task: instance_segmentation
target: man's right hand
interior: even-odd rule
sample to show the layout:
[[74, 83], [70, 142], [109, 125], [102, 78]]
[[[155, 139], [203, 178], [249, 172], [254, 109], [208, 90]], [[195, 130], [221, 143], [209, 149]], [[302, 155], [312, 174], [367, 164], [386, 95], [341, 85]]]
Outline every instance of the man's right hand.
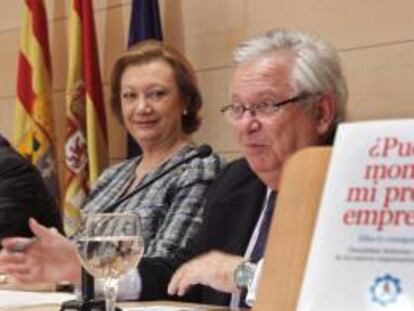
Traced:
[[168, 287], [168, 293], [171, 295], [183, 296], [193, 285], [200, 284], [211, 287], [217, 290], [230, 293], [238, 290], [234, 281], [234, 272], [236, 268], [244, 259], [243, 257], [232, 255], [217, 251], [212, 251], [195, 258], [184, 264], [176, 271], [171, 280]]
[[17, 283], [52, 282], [68, 281], [73, 282], [80, 282], [80, 276], [81, 266], [76, 247], [70, 240], [61, 235], [55, 230], [46, 228], [38, 223], [33, 219], [30, 219], [29, 225], [35, 237], [35, 242], [30, 243], [30, 239], [17, 237], [11, 238], [6, 238], [1, 241], [3, 248], [0, 254], [0, 270], [12, 276]]

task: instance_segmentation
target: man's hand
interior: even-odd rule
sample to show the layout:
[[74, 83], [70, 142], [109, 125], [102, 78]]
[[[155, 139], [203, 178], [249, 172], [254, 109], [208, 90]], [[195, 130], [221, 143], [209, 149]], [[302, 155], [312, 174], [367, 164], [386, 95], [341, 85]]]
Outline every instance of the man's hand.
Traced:
[[58, 282], [64, 280], [75, 282], [79, 282], [81, 266], [76, 247], [72, 242], [61, 235], [54, 230], [49, 229], [37, 223], [34, 219], [30, 219], [29, 225], [35, 236], [35, 240], [24, 238], [6, 238], [2, 240], [3, 250], [0, 251], [0, 271], [12, 276], [16, 283], [53, 282]]
[[168, 287], [168, 293], [171, 295], [183, 296], [189, 289], [192, 285], [200, 284], [211, 287], [217, 290], [230, 293], [238, 290], [234, 281], [234, 272], [236, 268], [244, 259], [243, 257], [231, 255], [217, 251], [212, 251], [195, 258], [184, 264], [176, 271], [171, 280]]

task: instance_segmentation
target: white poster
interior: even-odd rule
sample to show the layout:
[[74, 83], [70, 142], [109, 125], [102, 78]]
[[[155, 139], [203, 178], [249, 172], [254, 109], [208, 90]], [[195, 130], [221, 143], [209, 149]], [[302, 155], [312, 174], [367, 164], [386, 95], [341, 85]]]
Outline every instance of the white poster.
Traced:
[[414, 120], [390, 120], [342, 124], [338, 129], [318, 216], [299, 301], [296, 311], [414, 311]]

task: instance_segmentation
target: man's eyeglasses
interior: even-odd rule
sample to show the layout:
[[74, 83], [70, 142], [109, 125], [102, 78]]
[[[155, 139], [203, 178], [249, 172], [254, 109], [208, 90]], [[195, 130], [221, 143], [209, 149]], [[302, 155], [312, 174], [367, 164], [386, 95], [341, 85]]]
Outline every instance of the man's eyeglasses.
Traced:
[[270, 115], [280, 110], [284, 106], [288, 104], [300, 101], [309, 98], [314, 94], [307, 93], [303, 93], [293, 97], [280, 102], [272, 101], [268, 101], [256, 103], [251, 104], [248, 106], [238, 102], [224, 106], [219, 110], [223, 113], [231, 120], [240, 120], [243, 116], [246, 111], [250, 111], [252, 116], [265, 117]]

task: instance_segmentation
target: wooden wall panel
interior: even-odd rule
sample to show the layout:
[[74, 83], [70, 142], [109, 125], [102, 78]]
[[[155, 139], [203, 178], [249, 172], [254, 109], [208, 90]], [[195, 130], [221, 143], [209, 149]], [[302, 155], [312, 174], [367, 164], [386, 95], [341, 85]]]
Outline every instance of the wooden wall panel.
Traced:
[[17, 63], [17, 57], [19, 40], [18, 35], [19, 34], [17, 30], [10, 30], [12, 31], [0, 32], [0, 66], [1, 70], [0, 75], [0, 98], [5, 98], [11, 96], [15, 96], [16, 91]]
[[202, 126], [198, 133], [195, 135], [196, 141], [208, 143], [221, 152], [233, 152], [237, 147], [231, 127], [220, 112], [220, 107], [228, 103], [229, 97], [228, 82], [232, 74], [232, 69], [222, 69], [201, 72], [199, 75], [200, 81], [200, 85], [203, 90], [204, 105], [202, 110], [203, 120]]
[[164, 0], [164, 9], [165, 33], [167, 41], [175, 44], [175, 40], [179, 37], [177, 46], [183, 50], [197, 69], [214, 68], [231, 64], [231, 52], [237, 43], [245, 37], [245, 0], [211, 0], [207, 1], [203, 0]]
[[95, 14], [95, 18], [97, 37], [100, 52], [99, 56], [101, 68], [102, 79], [104, 83], [109, 83], [111, 70], [116, 58], [127, 48], [127, 36], [130, 11], [129, 12], [130, 6], [115, 6], [111, 7], [106, 10], [97, 11]]
[[50, 49], [52, 65], [53, 87], [54, 92], [60, 92], [65, 90], [66, 86], [67, 73], [68, 61], [68, 38], [67, 33], [68, 19], [59, 19], [51, 24], [49, 27], [49, 33]]
[[414, 106], [413, 102], [414, 94], [414, 43], [388, 45], [340, 53], [343, 61], [344, 68], [349, 82], [350, 96], [347, 109], [347, 120], [351, 121], [384, 118], [405, 118], [409, 117], [414, 118]]
[[14, 110], [15, 98], [13, 97], [10, 97], [6, 98], [0, 98], [0, 133], [8, 139], [11, 140], [13, 136], [13, 131], [12, 133], [13, 128], [14, 114], [15, 116]]
[[22, 4], [22, 1], [0, 1], [0, 32], [6, 32], [20, 27], [20, 19], [21, 15], [20, 12], [20, 8]]
[[55, 134], [56, 142], [55, 146], [56, 146], [57, 159], [60, 161], [63, 161], [64, 146], [65, 128], [65, 113], [66, 109], [65, 104], [65, 94], [64, 90], [62, 91], [54, 92], [52, 100], [53, 100], [53, 109]]
[[[111, 110], [110, 106], [107, 104], [106, 107], [106, 113], [108, 129], [109, 151], [110, 159], [118, 160], [125, 157], [126, 152], [126, 133], [122, 125], [118, 121], [115, 117]], [[109, 86], [105, 84], [104, 89], [104, 96], [108, 104], [109, 101]]]
[[350, 0], [346, 1], [334, 0], [280, 0], [276, 1], [268, 0], [247, 0], [247, 30], [250, 36], [275, 27], [281, 27], [294, 28], [315, 33], [329, 40], [340, 49], [358, 46], [367, 46], [414, 39], [414, 22], [412, 16], [414, 9], [414, 2], [410, 0], [389, 1], [385, 0]]
[[[110, 9], [117, 6], [125, 5], [129, 6], [132, 0], [92, 0], [93, 2], [95, 11], [100, 10]], [[57, 1], [55, 0], [47, 0], [50, 1]]]

